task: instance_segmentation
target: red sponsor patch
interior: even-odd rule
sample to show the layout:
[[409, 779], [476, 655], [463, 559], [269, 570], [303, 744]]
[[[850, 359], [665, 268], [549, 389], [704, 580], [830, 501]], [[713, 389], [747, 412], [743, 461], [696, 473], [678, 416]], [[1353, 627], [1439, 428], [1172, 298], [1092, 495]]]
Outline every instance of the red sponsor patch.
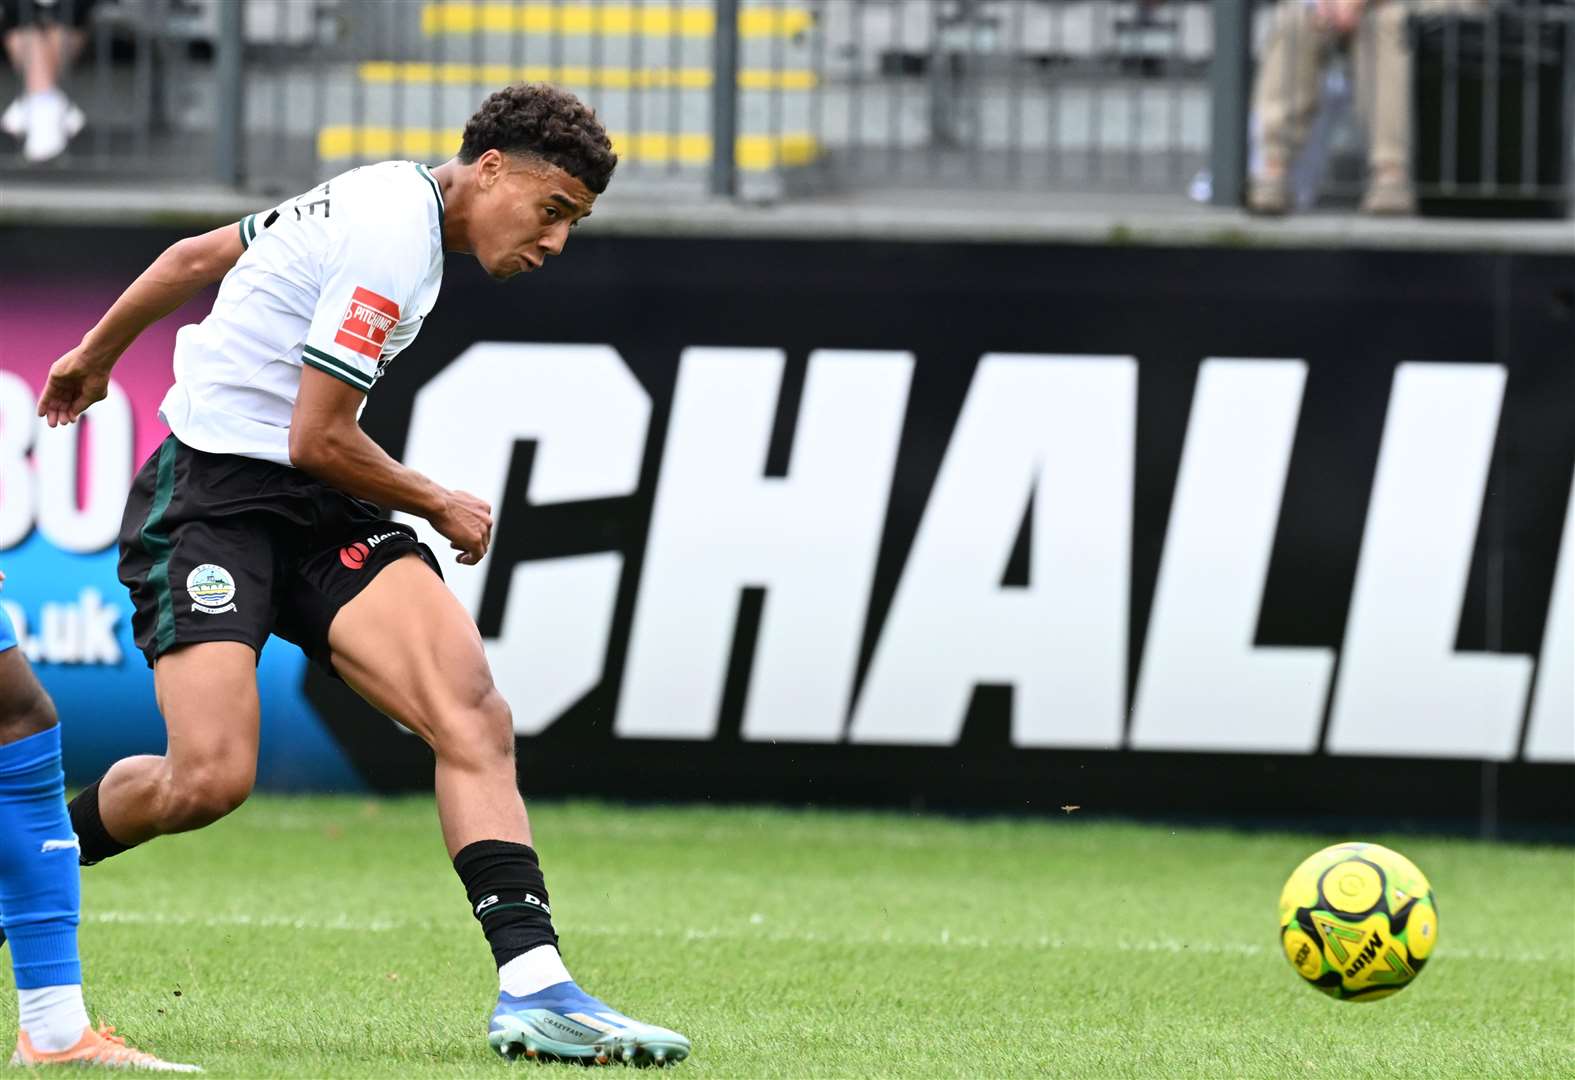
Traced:
[[363, 568], [370, 554], [370, 550], [366, 544], [359, 542], [355, 542], [341, 549], [340, 555], [341, 561], [346, 568], [353, 570], [358, 570]]
[[379, 360], [388, 332], [397, 324], [400, 315], [398, 305], [391, 300], [362, 287], [356, 287], [334, 341], [372, 360]]

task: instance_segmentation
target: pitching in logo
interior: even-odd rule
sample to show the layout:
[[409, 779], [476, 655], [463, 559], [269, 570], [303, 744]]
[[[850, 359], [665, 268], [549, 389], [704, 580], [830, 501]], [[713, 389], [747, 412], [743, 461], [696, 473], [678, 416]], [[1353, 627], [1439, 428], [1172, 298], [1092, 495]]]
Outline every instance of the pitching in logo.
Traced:
[[213, 564], [202, 564], [193, 569], [186, 579], [186, 589], [192, 601], [191, 611], [212, 615], [235, 611], [236, 584], [231, 574], [223, 567]]
[[356, 287], [334, 339], [336, 343], [375, 361], [379, 359], [388, 334], [398, 322], [401, 313], [396, 302], [365, 288]]

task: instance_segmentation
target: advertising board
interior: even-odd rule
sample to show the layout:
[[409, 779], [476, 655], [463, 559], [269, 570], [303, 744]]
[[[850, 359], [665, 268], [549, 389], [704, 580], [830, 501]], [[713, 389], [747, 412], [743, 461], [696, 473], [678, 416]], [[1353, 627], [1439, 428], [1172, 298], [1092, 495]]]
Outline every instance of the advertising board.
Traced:
[[[448, 566], [448, 581], [477, 620], [515, 721], [527, 792], [1147, 813], [1441, 817], [1568, 824], [1575, 732], [1571, 485], [1575, 454], [1575, 258], [1482, 253], [1225, 250], [611, 237], [589, 234], [528, 282], [497, 286], [466, 257], [451, 256], [442, 298], [417, 341], [375, 386], [363, 424], [392, 454], [494, 504], [498, 531], [481, 567]], [[82, 433], [39, 433], [27, 419], [44, 371], [172, 234], [108, 230], [86, 281], [69, 264], [71, 231], [0, 234], [6, 302], [0, 316], [0, 561], [45, 683], [60, 697], [78, 780], [127, 749], [158, 749], [159, 726], [113, 564], [121, 496], [133, 468], [162, 435], [155, 407], [169, 379], [169, 324], [140, 342]], [[426, 750], [277, 640], [264, 651], [264, 784], [394, 790], [424, 786], [432, 768]]]

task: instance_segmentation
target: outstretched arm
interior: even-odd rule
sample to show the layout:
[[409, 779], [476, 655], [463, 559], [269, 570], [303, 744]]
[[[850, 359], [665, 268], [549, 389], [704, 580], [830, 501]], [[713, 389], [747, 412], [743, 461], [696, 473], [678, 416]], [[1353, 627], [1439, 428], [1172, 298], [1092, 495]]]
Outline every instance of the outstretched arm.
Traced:
[[245, 250], [237, 226], [232, 224], [172, 244], [132, 283], [78, 345], [53, 365], [38, 405], [38, 415], [46, 418], [49, 426], [72, 423], [91, 405], [105, 397], [111, 370], [121, 355], [144, 329], [181, 306], [201, 289], [222, 279]]

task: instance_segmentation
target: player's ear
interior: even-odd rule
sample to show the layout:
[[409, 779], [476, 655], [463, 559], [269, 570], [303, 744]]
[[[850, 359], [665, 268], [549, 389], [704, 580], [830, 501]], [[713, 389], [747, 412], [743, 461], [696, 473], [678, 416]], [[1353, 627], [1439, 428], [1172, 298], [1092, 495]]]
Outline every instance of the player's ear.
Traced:
[[501, 152], [494, 148], [484, 151], [478, 158], [476, 164], [478, 185], [483, 190], [487, 190], [499, 181], [505, 171], [504, 167], [506, 163]]

